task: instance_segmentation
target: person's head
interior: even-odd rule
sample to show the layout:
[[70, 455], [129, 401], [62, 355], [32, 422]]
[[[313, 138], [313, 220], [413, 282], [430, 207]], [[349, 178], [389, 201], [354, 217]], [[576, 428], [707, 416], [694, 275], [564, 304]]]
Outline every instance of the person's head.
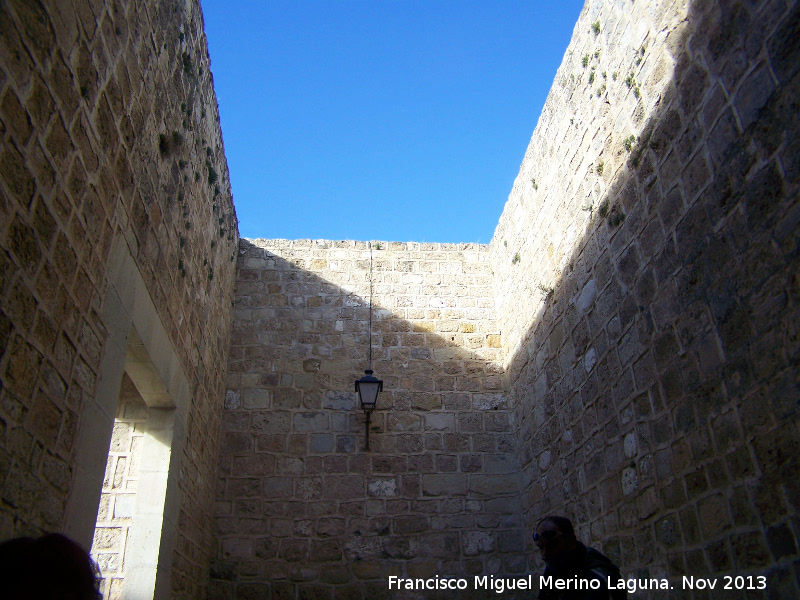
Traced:
[[534, 541], [542, 555], [543, 560], [549, 564], [557, 565], [567, 552], [577, 547], [577, 541], [572, 524], [568, 518], [556, 515], [548, 515], [538, 521], [533, 536]]
[[95, 600], [100, 598], [97, 587], [99, 574], [95, 565], [88, 554], [77, 544], [61, 534], [51, 533], [38, 538], [23, 537], [5, 541], [0, 546], [0, 578], [7, 598], [14, 600], [33, 598], [44, 600]]

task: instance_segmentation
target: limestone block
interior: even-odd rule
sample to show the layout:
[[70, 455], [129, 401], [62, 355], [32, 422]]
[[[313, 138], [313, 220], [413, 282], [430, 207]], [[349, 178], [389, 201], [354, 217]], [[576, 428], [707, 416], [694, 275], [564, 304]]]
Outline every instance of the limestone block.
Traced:
[[110, 549], [118, 548], [122, 537], [122, 529], [118, 527], [104, 527], [95, 529], [92, 547], [97, 550]]
[[453, 496], [466, 495], [468, 488], [468, 483], [467, 476], [462, 474], [426, 474], [422, 476], [422, 491], [425, 496]]
[[443, 431], [448, 431], [452, 432], [455, 431], [455, 415], [452, 413], [429, 413], [424, 416], [426, 430]]
[[517, 478], [513, 475], [487, 475], [473, 474], [469, 476], [469, 491], [480, 496], [492, 498], [508, 493], [513, 493], [517, 488]]
[[[270, 392], [266, 389], [244, 389], [241, 393], [241, 404], [244, 409], [251, 410], [259, 410], [271, 407], [270, 406]], [[226, 393], [226, 404], [228, 400], [228, 396]], [[238, 397], [234, 400], [238, 401]]]
[[369, 482], [367, 489], [369, 495], [380, 497], [391, 497], [396, 495], [398, 490], [397, 480], [393, 478], [389, 479], [377, 479]]
[[325, 396], [323, 402], [323, 407], [327, 409], [347, 411], [354, 409], [356, 398], [356, 394], [349, 392], [336, 392], [331, 390], [325, 391]]
[[326, 413], [318, 412], [305, 412], [295, 414], [293, 420], [294, 430], [298, 432], [302, 432], [323, 431], [328, 429], [329, 423], [328, 415]]
[[316, 453], [328, 453], [333, 451], [334, 436], [331, 434], [312, 434], [309, 439], [309, 452]]
[[135, 506], [136, 496], [132, 494], [116, 494], [114, 497], [114, 508], [113, 510], [114, 518], [131, 518], [133, 515]]
[[488, 532], [472, 531], [464, 533], [462, 545], [463, 552], [465, 556], [473, 556], [492, 552], [495, 547], [495, 541], [492, 535]]

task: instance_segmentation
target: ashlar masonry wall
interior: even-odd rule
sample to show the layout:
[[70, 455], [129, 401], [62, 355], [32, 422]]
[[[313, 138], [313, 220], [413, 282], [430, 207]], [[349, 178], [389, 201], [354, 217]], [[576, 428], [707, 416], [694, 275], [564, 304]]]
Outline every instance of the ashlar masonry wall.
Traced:
[[0, 5], [0, 539], [55, 530], [66, 532], [89, 549], [96, 515], [130, 332], [136, 331], [171, 397], [176, 414], [169, 463], [170, 483], [160, 544], [167, 554], [159, 557], [167, 588], [156, 590], [156, 597], [202, 598], [207, 580], [218, 434], [227, 364], [237, 232], [200, 7], [196, 1], [118, 0], [114, 2], [11, 0]]
[[549, 512], [571, 516], [582, 540], [607, 552], [628, 575], [671, 578], [678, 586], [682, 575], [765, 575], [767, 590], [757, 597], [797, 597], [798, 548], [798, 407], [799, 241], [798, 101], [800, 86], [800, 8], [796, 2], [604, 2], [586, 3], [491, 244], [491, 260], [496, 276], [504, 366], [508, 371], [526, 526]]
[[515, 426], [505, 393], [488, 246], [475, 245], [382, 243], [373, 245], [373, 370], [385, 385], [372, 418], [369, 451], [365, 451], [365, 416], [356, 405], [354, 383], [368, 366], [370, 250], [365, 242], [241, 240], [228, 383], [223, 419], [216, 520], [218, 548], [209, 591], [210, 598], [276, 597], [351, 598], [389, 598], [388, 576], [421, 577], [524, 573], [528, 568], [521, 525], [513, 433]]

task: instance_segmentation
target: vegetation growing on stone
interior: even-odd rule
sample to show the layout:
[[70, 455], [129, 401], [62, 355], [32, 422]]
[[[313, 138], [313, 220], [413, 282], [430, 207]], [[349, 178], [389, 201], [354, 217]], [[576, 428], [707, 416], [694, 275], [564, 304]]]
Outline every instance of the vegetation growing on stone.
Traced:
[[614, 206], [609, 213], [607, 221], [610, 226], [615, 227], [621, 224], [625, 220], [625, 215], [619, 207], [620, 206]]
[[623, 145], [626, 150], [626, 151], [630, 152], [632, 149], [636, 141], [636, 136], [632, 134], [631, 135], [624, 139], [623, 141]]
[[637, 65], [637, 66], [641, 63], [646, 50], [646, 46], [642, 45], [637, 53], [636, 59], [634, 61], [635, 65]]

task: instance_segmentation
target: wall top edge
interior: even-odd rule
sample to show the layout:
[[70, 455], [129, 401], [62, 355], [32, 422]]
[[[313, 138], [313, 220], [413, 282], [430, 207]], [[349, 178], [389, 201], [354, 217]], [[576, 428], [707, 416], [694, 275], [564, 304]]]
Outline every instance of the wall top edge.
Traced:
[[[348, 249], [367, 250], [369, 241], [346, 240], [304, 239], [289, 240], [283, 239], [247, 238], [241, 237], [240, 241], [263, 248], [285, 248]], [[372, 245], [373, 250], [418, 251], [434, 250], [439, 251], [463, 251], [468, 250], [484, 252], [489, 250], [489, 244], [473, 243], [444, 243], [422, 242], [392, 242], [373, 240]]]

